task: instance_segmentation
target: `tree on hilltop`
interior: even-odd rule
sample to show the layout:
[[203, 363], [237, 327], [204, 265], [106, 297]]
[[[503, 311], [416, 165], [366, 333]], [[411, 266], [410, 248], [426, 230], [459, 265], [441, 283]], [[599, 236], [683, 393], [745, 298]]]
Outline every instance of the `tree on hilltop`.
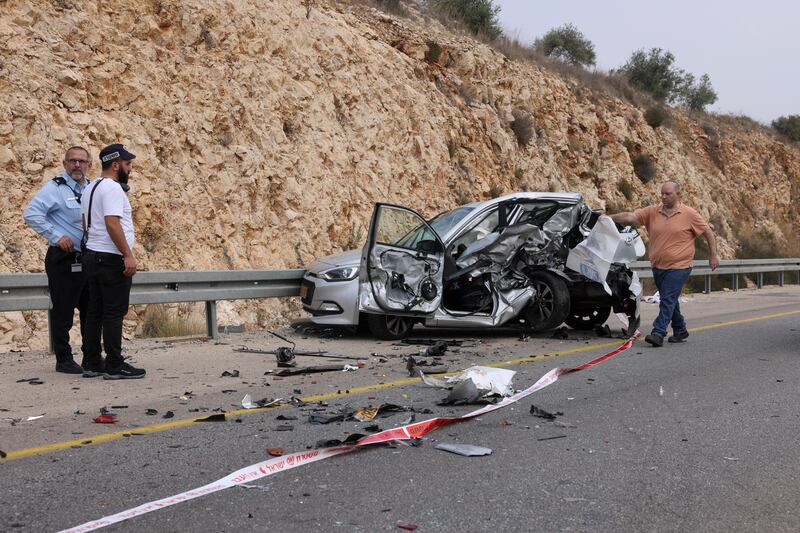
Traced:
[[571, 23], [560, 27], [552, 29], [542, 37], [535, 40], [533, 46], [545, 55], [576, 66], [590, 66], [595, 64], [596, 56], [593, 43], [589, 40]]
[[706, 106], [714, 103], [718, 96], [711, 85], [710, 78], [707, 74], [703, 74], [698, 82], [692, 74], [686, 72], [674, 65], [675, 59], [673, 54], [660, 48], [653, 48], [646, 52], [642, 49], [636, 51], [632, 54], [627, 63], [620, 68], [619, 72], [624, 75], [633, 86], [650, 93], [658, 100], [681, 105], [694, 110], [704, 110]]
[[498, 16], [501, 8], [493, 4], [492, 0], [428, 0], [429, 7], [452, 18], [463, 21], [473, 33], [484, 36], [493, 40], [503, 35], [499, 23]]

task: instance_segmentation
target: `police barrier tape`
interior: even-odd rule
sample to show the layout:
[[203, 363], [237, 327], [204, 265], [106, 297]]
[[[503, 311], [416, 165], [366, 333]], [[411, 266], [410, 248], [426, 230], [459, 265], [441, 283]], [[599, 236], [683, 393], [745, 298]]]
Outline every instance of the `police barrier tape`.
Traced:
[[236, 471], [214, 482], [173, 496], [150, 502], [128, 510], [61, 531], [60, 533], [75, 533], [91, 531], [163, 508], [245, 483], [253, 481], [304, 465], [357, 450], [361, 447], [398, 440], [408, 440], [421, 437], [433, 430], [445, 425], [468, 420], [499, 409], [516, 402], [552, 384], [562, 375], [583, 370], [596, 365], [630, 348], [641, 332], [636, 331], [633, 336], [613, 351], [577, 367], [558, 367], [549, 371], [531, 386], [495, 404], [490, 404], [459, 417], [439, 417], [387, 430], [364, 437], [354, 444], [293, 453], [254, 464]]

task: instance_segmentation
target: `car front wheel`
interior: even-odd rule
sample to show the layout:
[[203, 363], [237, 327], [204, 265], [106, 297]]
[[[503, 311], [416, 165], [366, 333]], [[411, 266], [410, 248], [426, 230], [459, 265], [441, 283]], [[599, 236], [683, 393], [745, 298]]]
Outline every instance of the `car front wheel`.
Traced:
[[382, 340], [397, 340], [405, 338], [409, 335], [414, 325], [415, 319], [411, 317], [390, 315], [367, 314], [366, 316], [369, 329], [373, 336]]
[[535, 295], [523, 312], [524, 316], [529, 328], [534, 331], [545, 331], [555, 329], [565, 321], [570, 311], [570, 294], [565, 280], [550, 271], [537, 271], [530, 275], [531, 284], [536, 291]]

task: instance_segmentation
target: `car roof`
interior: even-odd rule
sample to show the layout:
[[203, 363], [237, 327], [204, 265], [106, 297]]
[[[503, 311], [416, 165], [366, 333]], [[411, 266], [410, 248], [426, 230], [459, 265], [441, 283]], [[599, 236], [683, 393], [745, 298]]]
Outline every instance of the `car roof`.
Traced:
[[575, 203], [581, 202], [583, 198], [581, 193], [571, 192], [515, 192], [489, 200], [475, 202], [465, 205], [474, 208], [486, 206], [511, 200], [528, 199], [532, 200], [537, 199], [550, 199]]

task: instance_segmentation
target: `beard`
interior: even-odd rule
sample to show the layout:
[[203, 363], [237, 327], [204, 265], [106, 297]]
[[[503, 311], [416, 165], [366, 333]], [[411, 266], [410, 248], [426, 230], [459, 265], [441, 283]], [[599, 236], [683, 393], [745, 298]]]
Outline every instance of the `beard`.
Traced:
[[76, 182], [80, 182], [84, 180], [85, 179], [85, 175], [83, 171], [79, 169], [76, 169], [69, 173], [69, 174]]
[[123, 184], [127, 184], [129, 179], [130, 173], [125, 171], [122, 167], [120, 167], [117, 172], [117, 178], [119, 183]]

